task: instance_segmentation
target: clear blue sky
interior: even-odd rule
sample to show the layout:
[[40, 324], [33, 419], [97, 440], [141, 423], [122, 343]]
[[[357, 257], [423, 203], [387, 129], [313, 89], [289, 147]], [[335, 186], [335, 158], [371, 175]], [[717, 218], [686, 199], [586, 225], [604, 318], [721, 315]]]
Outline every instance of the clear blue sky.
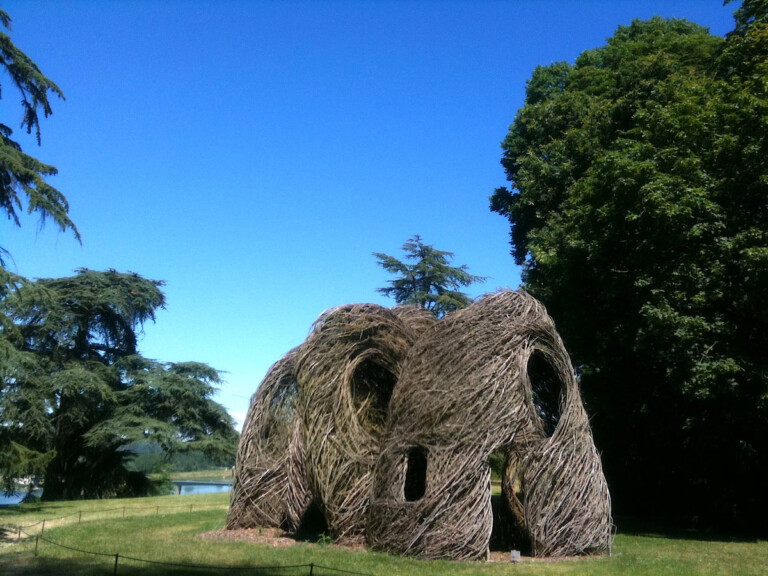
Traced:
[[[351, 302], [391, 303], [374, 291], [389, 279], [370, 254], [375, 251], [399, 256], [402, 243], [418, 232], [428, 244], [456, 253], [454, 262], [490, 279], [471, 294], [519, 285], [519, 272], [509, 254], [507, 221], [488, 210], [488, 195], [505, 181], [498, 147], [524, 98], [525, 82], [536, 65], [574, 60], [581, 51], [599, 46], [622, 24], [654, 15], [688, 18], [721, 36], [731, 29], [734, 4], [723, 7], [721, 0], [436, 2], [314, 1], [0, 1], [13, 20], [12, 38], [66, 94], [66, 101], [53, 101], [54, 115], [42, 123], [42, 147], [22, 138], [25, 151], [60, 169], [50, 181], [66, 195], [84, 243], [28, 218], [20, 229], [3, 222], [0, 243], [13, 254], [15, 271], [30, 278], [67, 276], [80, 267], [129, 271], [166, 282], [167, 307], [147, 329], [139, 348], [146, 356], [166, 361], [200, 360], [228, 373], [217, 399], [238, 419], [270, 364], [305, 338], [311, 323], [325, 308]], [[13, 127], [22, 121], [16, 92], [3, 80], [0, 120]]]

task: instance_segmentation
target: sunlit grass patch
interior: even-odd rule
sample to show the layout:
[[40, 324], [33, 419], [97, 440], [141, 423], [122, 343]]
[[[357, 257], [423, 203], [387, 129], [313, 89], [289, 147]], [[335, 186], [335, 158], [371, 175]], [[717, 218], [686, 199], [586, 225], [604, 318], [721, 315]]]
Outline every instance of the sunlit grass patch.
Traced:
[[[0, 551], [0, 572], [23, 576], [94, 575], [112, 574], [114, 554], [157, 561], [231, 567], [310, 564], [382, 576], [416, 574], [428, 576], [467, 575], [642, 575], [728, 574], [763, 575], [768, 564], [768, 543], [714, 541], [664, 536], [619, 534], [615, 539], [613, 556], [553, 561], [525, 558], [522, 564], [473, 562], [427, 561], [392, 556], [363, 549], [351, 550], [329, 545], [303, 542], [281, 548], [250, 542], [210, 540], [199, 537], [203, 533], [222, 529], [226, 520], [227, 494], [212, 494], [134, 499], [32, 504], [0, 510], [0, 526], [10, 522], [23, 524], [79, 510], [84, 510], [83, 521], [46, 528], [44, 536], [60, 544], [112, 556], [92, 556], [38, 541], [38, 557], [34, 556], [35, 537], [28, 537], [16, 544], [14, 534], [6, 531]], [[168, 566], [146, 564], [125, 559], [120, 560], [119, 575], [163, 576], [174, 573]], [[124, 506], [150, 508], [147, 514], [107, 516], [106, 510]], [[173, 512], [164, 513], [162, 506], [185, 504]], [[213, 569], [194, 574], [224, 574], [221, 570]], [[308, 574], [299, 570], [285, 574]], [[153, 512], [157, 506], [161, 506], [159, 514]], [[191, 504], [193, 511], [183, 509]]]

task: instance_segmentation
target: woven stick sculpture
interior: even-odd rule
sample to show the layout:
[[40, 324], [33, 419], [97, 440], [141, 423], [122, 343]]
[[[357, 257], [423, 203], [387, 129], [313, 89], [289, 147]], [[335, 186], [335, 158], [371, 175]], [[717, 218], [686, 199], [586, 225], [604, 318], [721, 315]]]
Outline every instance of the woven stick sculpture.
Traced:
[[[542, 305], [522, 292], [503, 292], [487, 297], [441, 321], [414, 346], [392, 399], [388, 424], [376, 470], [367, 536], [373, 548], [428, 558], [476, 559], [486, 557], [493, 524], [488, 459], [496, 450], [507, 454], [505, 497], [529, 536], [534, 555], [557, 556], [605, 551], [610, 547], [610, 500], [570, 362], [552, 322]], [[522, 467], [522, 503], [514, 493], [511, 480], [518, 465]]]
[[[609, 552], [611, 540], [610, 498], [567, 353], [542, 305], [526, 293], [505, 291], [489, 296], [438, 322], [422, 310], [406, 307], [389, 310], [370, 304], [337, 307], [320, 316], [306, 342], [274, 366], [256, 393], [241, 440], [229, 527], [282, 526], [290, 531], [298, 531], [311, 500], [323, 514], [329, 531], [338, 540], [366, 538], [375, 549], [427, 558], [476, 559], [486, 557], [494, 527], [539, 557]], [[505, 455], [502, 507], [492, 508], [488, 458], [493, 452]], [[278, 441], [264, 443], [265, 422], [282, 421]], [[283, 398], [290, 397], [291, 411], [281, 409]], [[274, 416], [291, 413], [285, 420]]]
[[304, 467], [304, 453], [300, 422], [296, 415], [297, 391], [295, 369], [297, 349], [293, 349], [271, 367], [251, 401], [242, 432], [238, 449], [231, 502], [227, 525], [228, 529], [249, 528], [257, 526], [281, 527], [291, 532], [296, 531], [310, 502], [310, 495]]
[[299, 388], [299, 412], [303, 427], [307, 471], [314, 500], [323, 513], [330, 533], [336, 539], [347, 540], [363, 537], [371, 488], [372, 470], [377, 457], [380, 438], [387, 418], [389, 402], [406, 356], [417, 337], [420, 314], [410, 314], [412, 321], [404, 320], [391, 310], [372, 304], [362, 304], [337, 307], [321, 315], [299, 353], [297, 360], [297, 381]]

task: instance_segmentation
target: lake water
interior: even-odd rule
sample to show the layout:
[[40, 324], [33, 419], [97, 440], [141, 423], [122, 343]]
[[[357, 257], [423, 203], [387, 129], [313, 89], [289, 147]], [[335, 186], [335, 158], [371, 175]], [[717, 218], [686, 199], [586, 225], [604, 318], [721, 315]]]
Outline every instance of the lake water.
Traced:
[[232, 489], [232, 484], [212, 484], [204, 483], [184, 482], [182, 483], [175, 483], [174, 488], [174, 493], [182, 495], [201, 494], [228, 492]]
[[[9, 495], [4, 492], [5, 491], [0, 491], [0, 505], [12, 505], [19, 504], [24, 496], [26, 495], [26, 491], [18, 491], [14, 492]], [[42, 493], [42, 490], [34, 490], [33, 494], [39, 497]]]
[[[175, 484], [172, 493], [181, 495], [202, 494], [228, 492], [232, 489], [232, 484], [217, 484], [186, 482]], [[9, 495], [0, 490], [0, 506], [19, 504], [26, 493], [25, 491], [16, 491]], [[33, 494], [39, 497], [42, 494], [42, 490], [34, 490]]]

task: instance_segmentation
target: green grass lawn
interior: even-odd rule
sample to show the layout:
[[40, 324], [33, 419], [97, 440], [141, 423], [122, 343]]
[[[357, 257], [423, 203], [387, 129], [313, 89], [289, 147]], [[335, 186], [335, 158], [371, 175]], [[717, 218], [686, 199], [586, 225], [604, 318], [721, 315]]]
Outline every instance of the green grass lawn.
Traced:
[[217, 482], [231, 482], [233, 479], [233, 470], [230, 468], [219, 468], [217, 469], [192, 471], [188, 472], [174, 472], [170, 473], [170, 478], [173, 480], [183, 480], [187, 481], [194, 480], [202, 482], [210, 481]]
[[149, 475], [149, 477], [155, 480], [160, 480], [167, 477], [171, 480], [210, 482], [233, 482], [233, 468], [217, 468], [211, 469], [182, 472], [172, 472], [167, 476], [155, 473]]
[[[120, 554], [118, 574], [157, 576], [176, 574], [308, 574], [308, 569], [252, 572], [241, 569], [248, 566], [314, 564], [338, 569], [378, 575], [466, 575], [473, 574], [600, 575], [765, 574], [768, 567], [768, 542], [730, 542], [644, 534], [617, 534], [613, 556], [552, 562], [525, 558], [522, 564], [447, 561], [427, 562], [363, 550], [340, 549], [328, 544], [301, 543], [291, 547], [279, 548], [247, 542], [211, 541], [198, 538], [199, 533], [220, 529], [225, 522], [228, 494], [212, 494], [134, 499], [33, 504], [0, 509], [0, 525], [5, 527], [0, 536], [0, 575], [113, 575], [115, 552]], [[17, 543], [17, 531], [9, 526], [24, 525], [62, 516], [69, 517], [46, 522], [44, 537], [66, 546], [105, 554], [97, 557], [39, 541], [38, 556], [34, 556], [35, 538], [27, 536]], [[123, 556], [167, 562], [215, 565], [241, 568], [233, 571], [179, 569], [129, 560]], [[41, 524], [25, 529], [31, 534], [40, 534]], [[333, 573], [315, 567], [315, 575]]]

